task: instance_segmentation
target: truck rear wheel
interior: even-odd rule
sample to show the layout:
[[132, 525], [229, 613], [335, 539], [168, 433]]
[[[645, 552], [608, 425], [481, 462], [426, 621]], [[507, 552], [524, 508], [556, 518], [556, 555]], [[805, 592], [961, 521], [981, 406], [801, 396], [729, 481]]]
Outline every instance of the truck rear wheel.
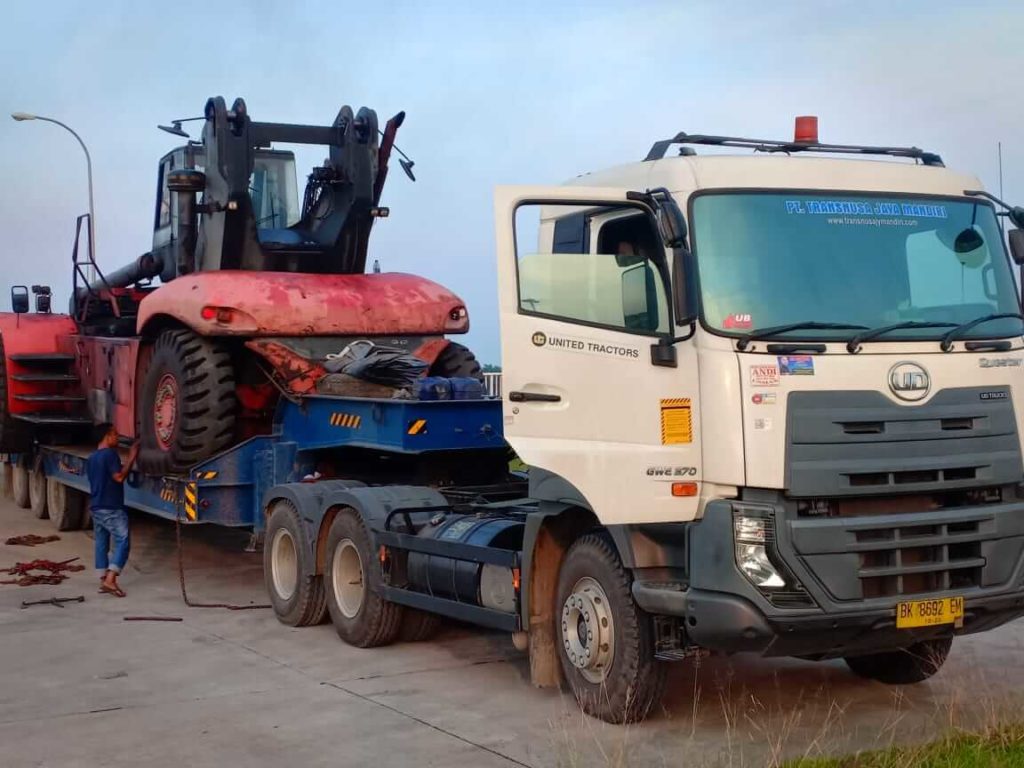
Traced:
[[556, 626], [563, 673], [583, 711], [610, 723], [623, 723], [643, 720], [660, 699], [665, 679], [665, 665], [655, 660], [652, 619], [636, 605], [631, 594], [631, 580], [610, 541], [602, 534], [593, 533], [581, 537], [569, 548], [559, 575]]
[[375, 555], [371, 550], [369, 535], [361, 519], [354, 510], [346, 509], [339, 513], [332, 523], [327, 539], [327, 557], [324, 574], [328, 610], [338, 635], [349, 645], [366, 648], [389, 644], [396, 639], [401, 628], [403, 613], [402, 607], [383, 598], [379, 592], [381, 578]]
[[16, 505], [24, 509], [30, 508], [29, 477], [29, 471], [23, 458], [13, 465], [11, 479], [11, 490], [13, 499]]
[[81, 492], [67, 486], [53, 478], [46, 478], [46, 494], [48, 514], [58, 531], [70, 531], [82, 528], [86, 500], [86, 496]]
[[897, 685], [914, 684], [928, 679], [941, 669], [947, 658], [952, 644], [952, 637], [919, 642], [902, 650], [845, 658], [846, 663], [856, 675], [888, 684]]
[[223, 345], [187, 330], [165, 330], [157, 339], [145, 378], [139, 407], [142, 443], [140, 466], [146, 473], [161, 474], [180, 472], [213, 455], [229, 445], [234, 435], [236, 406], [234, 373], [230, 355]]
[[263, 556], [265, 584], [278, 620], [289, 626], [306, 626], [321, 623], [325, 615], [324, 591], [321, 576], [303, 576], [311, 570], [305, 567], [311, 551], [302, 521], [297, 511], [289, 501], [279, 500], [272, 507], [267, 524]]
[[29, 507], [34, 516], [40, 519], [46, 519], [48, 516], [47, 503], [47, 479], [43, 470], [39, 468], [30, 471], [28, 475]]
[[405, 607], [403, 611], [403, 617], [398, 640], [405, 642], [421, 642], [431, 639], [439, 630], [443, 622], [439, 615], [422, 610]]

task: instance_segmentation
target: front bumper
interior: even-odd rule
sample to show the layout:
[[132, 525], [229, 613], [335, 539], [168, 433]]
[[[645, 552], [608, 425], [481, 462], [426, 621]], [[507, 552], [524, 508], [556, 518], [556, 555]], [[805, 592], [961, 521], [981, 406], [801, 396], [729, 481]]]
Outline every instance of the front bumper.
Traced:
[[990, 630], [1024, 615], [1024, 591], [1015, 594], [966, 600], [963, 626], [959, 628], [947, 625], [909, 630], [896, 628], [894, 609], [877, 609], [869, 611], [827, 614], [822, 611], [806, 612], [791, 616], [768, 616], [751, 601], [738, 595], [701, 589], [676, 589], [671, 585], [636, 581], [633, 586], [634, 599], [648, 613], [682, 618], [688, 640], [699, 647], [728, 653], [751, 652], [766, 656], [798, 656], [828, 658], [901, 648], [919, 641], [952, 634], [963, 635]]
[[[703, 518], [687, 527], [685, 555], [661, 560], [668, 569], [636, 569], [633, 593], [637, 604], [651, 614], [679, 618], [688, 643], [716, 651], [749, 652], [773, 656], [835, 657], [903, 648], [924, 639], [986, 631], [1024, 615], [1024, 555], [1021, 548], [1024, 531], [1024, 500], [1012, 499], [999, 506], [919, 514], [885, 515], [807, 522], [796, 517], [783, 500], [762, 499], [758, 504], [775, 507], [775, 555], [802, 587], [802, 602], [784, 604], [758, 590], [741, 574], [735, 563], [732, 504], [725, 500], [708, 503]], [[877, 528], [883, 525], [951, 533], [958, 522], [983, 518], [972, 534], [962, 534], [976, 541], [985, 564], [973, 585], [954, 585], [932, 592], [866, 596], [861, 591], [857, 535], [846, 529]], [[963, 627], [950, 625], [899, 631], [894, 624], [898, 602], [959, 595], [966, 599]]]

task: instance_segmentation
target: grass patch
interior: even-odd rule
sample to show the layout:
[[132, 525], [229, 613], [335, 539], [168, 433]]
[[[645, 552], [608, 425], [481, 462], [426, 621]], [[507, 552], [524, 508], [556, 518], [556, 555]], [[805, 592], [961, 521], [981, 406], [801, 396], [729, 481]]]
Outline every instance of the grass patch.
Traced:
[[935, 742], [913, 747], [897, 747], [850, 756], [806, 758], [784, 763], [785, 768], [1024, 768], [1024, 723], [992, 729], [982, 733], [955, 733]]

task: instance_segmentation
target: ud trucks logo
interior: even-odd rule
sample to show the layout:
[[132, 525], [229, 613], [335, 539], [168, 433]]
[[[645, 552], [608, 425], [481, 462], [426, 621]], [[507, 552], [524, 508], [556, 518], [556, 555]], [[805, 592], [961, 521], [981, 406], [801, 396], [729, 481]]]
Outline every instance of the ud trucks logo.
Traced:
[[906, 401], [915, 401], [920, 400], [926, 396], [930, 389], [930, 377], [923, 367], [915, 363], [909, 362], [899, 362], [890, 369], [888, 379], [890, 388], [897, 397]]

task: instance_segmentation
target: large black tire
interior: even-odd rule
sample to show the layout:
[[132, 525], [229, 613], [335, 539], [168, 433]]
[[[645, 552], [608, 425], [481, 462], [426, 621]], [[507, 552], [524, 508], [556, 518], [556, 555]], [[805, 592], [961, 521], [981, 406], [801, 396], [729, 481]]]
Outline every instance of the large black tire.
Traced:
[[12, 497], [16, 505], [24, 509], [29, 509], [31, 504], [29, 489], [29, 472], [26, 461], [23, 457], [12, 467], [11, 488]]
[[234, 437], [236, 408], [234, 371], [229, 353], [222, 344], [189, 331], [179, 329], [164, 331], [157, 339], [145, 377], [139, 409], [142, 443], [139, 460], [142, 470], [151, 474], [164, 474], [180, 472], [228, 447]]
[[65, 485], [53, 478], [46, 478], [46, 489], [47, 507], [50, 520], [56, 527], [58, 531], [67, 531], [78, 530], [82, 527], [87, 498], [82, 492]]
[[438, 632], [442, 625], [442, 617], [436, 614], [416, 609], [405, 607], [402, 622], [399, 633], [398, 640], [405, 642], [421, 642], [431, 639]]
[[303, 576], [304, 572], [309, 571], [306, 560], [312, 556], [305, 527], [297, 511], [291, 503], [280, 499], [272, 507], [267, 524], [263, 554], [265, 584], [275, 612], [280, 621], [289, 626], [306, 626], [322, 623], [326, 613], [325, 598], [321, 576]]
[[859, 676], [892, 685], [904, 685], [918, 683], [928, 679], [941, 669], [947, 658], [952, 644], [952, 637], [918, 642], [905, 649], [889, 652], [850, 657], [844, 659], [851, 670]]
[[443, 377], [468, 377], [483, 381], [483, 374], [482, 369], [474, 354], [465, 346], [455, 342], [450, 342], [434, 361], [429, 370], [428, 375]]
[[341, 511], [333, 521], [328, 535], [326, 561], [323, 576], [329, 614], [339, 636], [350, 645], [365, 648], [390, 644], [399, 636], [404, 611], [402, 607], [381, 597], [379, 589], [382, 579], [375, 552], [371, 551], [369, 535], [360, 517], [354, 510], [346, 509]]
[[631, 595], [631, 577], [624, 568], [611, 541], [604, 534], [592, 533], [581, 537], [570, 548], [560, 569], [556, 610], [556, 631], [564, 676], [584, 712], [610, 723], [640, 722], [660, 700], [665, 680], [665, 664], [656, 660], [652, 618], [637, 606]]
[[28, 477], [29, 502], [29, 507], [33, 515], [40, 519], [46, 519], [48, 516], [47, 503], [47, 478], [41, 467], [30, 471]]

